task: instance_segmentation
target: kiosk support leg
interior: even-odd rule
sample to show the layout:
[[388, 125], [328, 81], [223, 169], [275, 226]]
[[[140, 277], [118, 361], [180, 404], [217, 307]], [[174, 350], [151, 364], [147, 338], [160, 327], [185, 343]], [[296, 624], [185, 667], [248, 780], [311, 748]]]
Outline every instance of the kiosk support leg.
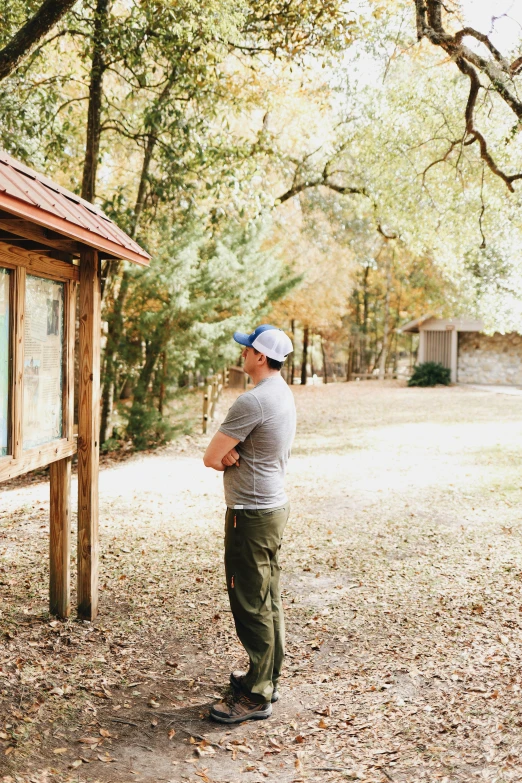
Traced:
[[100, 270], [97, 251], [85, 247], [80, 258], [79, 335], [79, 365], [78, 460], [78, 614], [80, 618], [93, 620], [97, 617], [98, 599], [98, 523], [99, 519], [98, 494], [100, 407], [100, 365], [101, 309]]
[[70, 508], [71, 457], [52, 462], [50, 468], [50, 613], [66, 619], [70, 613], [70, 556], [71, 548], [70, 531], [71, 525]]

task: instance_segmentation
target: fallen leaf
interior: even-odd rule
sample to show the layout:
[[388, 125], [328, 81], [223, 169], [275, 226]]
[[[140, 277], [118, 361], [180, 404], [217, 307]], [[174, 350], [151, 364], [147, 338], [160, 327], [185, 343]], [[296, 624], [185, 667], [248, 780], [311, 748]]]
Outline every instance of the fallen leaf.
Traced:
[[74, 761], [70, 764], [71, 769], [72, 768], [76, 768], [82, 765], [83, 763], [82, 759], [78, 759]]
[[196, 754], [200, 757], [210, 756], [215, 754], [215, 749], [211, 746], [202, 743], [195, 748]]
[[176, 733], [175, 729], [170, 729], [168, 733], [168, 736], [169, 740], [173, 739], [173, 738], [176, 734]]
[[67, 748], [55, 748], [54, 750], [53, 748], [53, 753], [57, 755], [62, 755], [66, 753], [67, 753]]
[[107, 763], [114, 762], [117, 760], [107, 755], [105, 756], [98, 755], [97, 758], [101, 761]]

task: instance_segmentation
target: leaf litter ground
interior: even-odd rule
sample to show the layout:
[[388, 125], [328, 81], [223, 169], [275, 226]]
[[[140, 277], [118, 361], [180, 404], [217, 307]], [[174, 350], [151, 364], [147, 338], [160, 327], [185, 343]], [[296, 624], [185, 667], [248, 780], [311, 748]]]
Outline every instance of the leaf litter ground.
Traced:
[[[4, 484], [0, 520], [0, 779], [3, 783], [168, 781], [281, 782], [356, 780], [382, 782], [520, 781], [522, 777], [521, 651], [522, 585], [521, 509], [522, 398], [464, 388], [408, 389], [394, 383], [369, 382], [295, 388], [300, 425], [287, 480], [293, 509], [283, 545], [284, 587], [289, 651], [280, 699], [270, 720], [229, 728], [208, 721], [208, 706], [221, 694], [231, 669], [244, 667], [244, 655], [235, 638], [225, 590], [222, 565], [223, 503], [220, 476], [202, 467], [201, 454], [207, 437], [185, 437], [166, 449], [114, 465], [101, 471], [100, 618], [94, 623], [55, 620], [47, 615], [48, 563], [48, 483], [35, 482]], [[220, 405], [220, 417], [235, 396], [228, 390]]]

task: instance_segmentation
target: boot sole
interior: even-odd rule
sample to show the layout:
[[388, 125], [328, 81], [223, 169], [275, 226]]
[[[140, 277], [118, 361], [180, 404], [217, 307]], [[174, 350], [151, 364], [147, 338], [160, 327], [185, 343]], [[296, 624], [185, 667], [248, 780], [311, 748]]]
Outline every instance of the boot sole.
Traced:
[[272, 714], [271, 708], [269, 712], [261, 713], [253, 713], [245, 716], [237, 717], [230, 717], [218, 715], [211, 711], [209, 715], [211, 719], [217, 722], [228, 724], [242, 723], [248, 720], [263, 720], [269, 718]]

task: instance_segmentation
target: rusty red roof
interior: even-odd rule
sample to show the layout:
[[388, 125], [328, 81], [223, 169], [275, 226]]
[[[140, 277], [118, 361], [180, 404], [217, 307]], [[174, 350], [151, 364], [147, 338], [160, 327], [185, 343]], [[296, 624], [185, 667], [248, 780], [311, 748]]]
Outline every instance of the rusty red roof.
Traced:
[[103, 252], [111, 257], [129, 260], [142, 265], [149, 265], [150, 255], [144, 250], [97, 207], [16, 160], [4, 152], [0, 150], [0, 208], [12, 214], [53, 230]]

